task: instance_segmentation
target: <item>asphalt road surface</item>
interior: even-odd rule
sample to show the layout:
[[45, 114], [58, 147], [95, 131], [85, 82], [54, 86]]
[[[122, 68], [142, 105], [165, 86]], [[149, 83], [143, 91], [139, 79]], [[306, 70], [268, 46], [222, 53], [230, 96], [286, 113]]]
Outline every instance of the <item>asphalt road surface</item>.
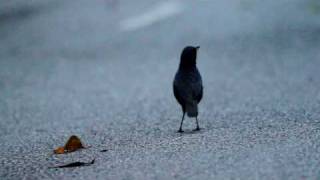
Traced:
[[[215, 0], [211, 1], [135, 1], [106, 0], [50, 1], [32, 1], [25, 3], [16, 0], [0, 7], [0, 175], [1, 179], [285, 179], [320, 179], [320, 78], [319, 74], [320, 60], [320, 5], [315, 1], [275, 1], [260, 2], [252, 0], [232, 1]], [[204, 97], [199, 107], [200, 111], [199, 122], [203, 129], [195, 134], [191, 131], [195, 126], [195, 119], [186, 118], [184, 125], [185, 133], [177, 134], [182, 113], [172, 93], [172, 81], [178, 65], [181, 51], [185, 45], [201, 45], [197, 63], [203, 77]], [[72, 134], [78, 135], [89, 148], [65, 155], [53, 155], [53, 149], [64, 144]], [[92, 161], [96, 162], [90, 166], [67, 169], [51, 169], [47, 167], [78, 161]]]

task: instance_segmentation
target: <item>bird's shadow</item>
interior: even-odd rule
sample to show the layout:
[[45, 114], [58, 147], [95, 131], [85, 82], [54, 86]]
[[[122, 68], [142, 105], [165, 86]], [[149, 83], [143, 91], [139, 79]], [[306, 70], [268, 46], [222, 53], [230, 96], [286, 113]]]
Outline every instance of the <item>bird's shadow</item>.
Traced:
[[181, 135], [186, 134], [201, 134], [205, 132], [205, 129], [204, 128], [200, 128], [200, 130], [193, 130], [187, 129], [183, 130], [183, 132], [176, 131], [176, 133]]

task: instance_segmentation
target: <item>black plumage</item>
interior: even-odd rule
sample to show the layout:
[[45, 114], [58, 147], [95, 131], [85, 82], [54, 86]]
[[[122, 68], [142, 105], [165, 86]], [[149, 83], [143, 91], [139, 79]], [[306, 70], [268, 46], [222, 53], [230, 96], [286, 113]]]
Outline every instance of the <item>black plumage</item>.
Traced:
[[181, 122], [180, 127], [178, 132], [183, 132], [182, 128], [185, 112], [190, 117], [195, 117], [196, 119], [197, 128], [194, 130], [200, 130], [197, 115], [198, 117], [198, 105], [201, 100], [203, 96], [203, 90], [202, 79], [196, 65], [197, 52], [200, 46], [196, 47], [188, 46], [183, 49], [180, 60], [180, 64], [177, 72], [174, 79], [173, 86], [174, 95], [180, 105], [181, 105], [183, 113]]

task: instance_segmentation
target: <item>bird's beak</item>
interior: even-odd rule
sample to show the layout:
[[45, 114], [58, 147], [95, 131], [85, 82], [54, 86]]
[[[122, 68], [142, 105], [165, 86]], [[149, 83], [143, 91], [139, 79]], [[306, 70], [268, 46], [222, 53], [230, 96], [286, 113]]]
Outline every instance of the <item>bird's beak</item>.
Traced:
[[194, 47], [198, 50], [200, 47], [201, 46], [198, 46]]

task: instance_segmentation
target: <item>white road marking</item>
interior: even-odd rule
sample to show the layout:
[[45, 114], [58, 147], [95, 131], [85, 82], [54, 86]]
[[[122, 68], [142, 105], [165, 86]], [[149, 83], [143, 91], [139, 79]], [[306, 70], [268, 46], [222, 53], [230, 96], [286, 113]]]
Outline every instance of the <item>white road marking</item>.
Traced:
[[120, 22], [120, 29], [123, 31], [132, 31], [151, 25], [156, 22], [162, 20], [180, 13], [182, 11], [183, 7], [181, 3], [177, 1], [167, 1], [169, 2], [160, 3], [150, 10], [140, 15], [126, 19], [126, 20]]

